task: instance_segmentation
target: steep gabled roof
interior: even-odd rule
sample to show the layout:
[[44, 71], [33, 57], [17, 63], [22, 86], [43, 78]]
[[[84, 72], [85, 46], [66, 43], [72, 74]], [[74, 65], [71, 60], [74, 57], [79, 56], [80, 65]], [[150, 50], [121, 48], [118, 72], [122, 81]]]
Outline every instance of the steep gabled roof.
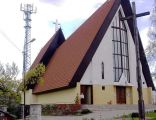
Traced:
[[65, 38], [61, 29], [61, 27], [51, 38], [44, 46], [40, 51], [38, 55], [34, 61], [30, 69], [35, 67], [37, 64], [42, 63], [43, 63], [46, 67], [48, 63], [51, 58], [56, 50], [65, 40]]
[[[123, 7], [127, 17], [130, 13], [132, 16], [129, 0], [109, 0], [99, 8], [93, 15], [74, 32], [62, 45], [58, 47], [53, 55], [50, 59], [47, 66], [46, 71], [44, 75], [44, 83], [42, 84], [37, 84], [32, 92], [37, 94], [50, 91], [62, 89], [66, 88], [75, 87], [77, 82], [79, 82], [81, 79], [91, 60], [108, 28], [110, 24], [110, 23], [119, 7], [120, 3]], [[154, 88], [152, 83], [153, 83], [151, 78], [150, 80], [150, 72], [148, 71], [147, 77], [145, 77], [148, 86], [150, 86]], [[148, 66], [144, 66], [144, 63], [146, 58], [143, 60], [141, 60], [143, 66], [143, 74], [144, 72], [144, 68], [149, 69]], [[128, 21], [129, 26], [132, 33], [133, 35], [133, 29], [131, 25], [132, 21]], [[129, 8], [130, 6], [130, 9], [126, 9]]]

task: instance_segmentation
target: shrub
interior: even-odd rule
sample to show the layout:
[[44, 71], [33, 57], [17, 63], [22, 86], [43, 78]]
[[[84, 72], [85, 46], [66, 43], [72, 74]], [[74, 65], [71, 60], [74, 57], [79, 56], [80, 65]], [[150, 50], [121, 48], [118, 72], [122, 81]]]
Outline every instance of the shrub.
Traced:
[[42, 105], [42, 115], [66, 115], [73, 114], [78, 110], [80, 109], [80, 104], [55, 104], [51, 105], [50, 104], [46, 105]]
[[89, 109], [82, 109], [81, 114], [85, 114], [92, 113]]
[[131, 115], [132, 118], [139, 117], [139, 113], [135, 112], [134, 111]]
[[41, 63], [39, 64], [35, 67], [27, 72], [25, 76], [25, 80], [26, 84], [25, 82], [26, 86], [25, 86], [27, 90], [29, 89], [33, 89], [37, 83], [41, 83], [44, 82], [43, 77], [43, 76], [45, 72], [46, 68], [44, 64]]

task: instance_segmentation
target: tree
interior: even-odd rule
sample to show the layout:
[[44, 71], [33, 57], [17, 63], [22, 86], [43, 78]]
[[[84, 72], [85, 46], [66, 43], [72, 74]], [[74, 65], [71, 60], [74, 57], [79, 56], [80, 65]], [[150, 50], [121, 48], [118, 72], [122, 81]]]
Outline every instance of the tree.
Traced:
[[[145, 51], [146, 53], [147, 59], [150, 65], [152, 65], [156, 62], [156, 41], [149, 41], [148, 45]], [[152, 66], [152, 67], [153, 67], [154, 66]]]
[[19, 72], [17, 65], [13, 62], [10, 66], [10, 64], [5, 64], [4, 66], [1, 62], [0, 65], [0, 105], [5, 105], [9, 106], [13, 104], [17, 104], [20, 103], [21, 98], [19, 89], [18, 89], [20, 82], [20, 81], [16, 79], [17, 76]]
[[43, 76], [45, 72], [46, 68], [44, 64], [40, 63], [41, 64], [38, 64], [32, 69], [27, 72], [25, 76], [26, 85], [26, 89], [33, 89], [34, 88], [36, 84], [40, 82], [40, 83], [43, 82], [44, 82], [43, 77]]
[[154, 79], [152, 80], [156, 80], [156, 41], [149, 41], [149, 43], [145, 51], [146, 53], [147, 59], [150, 69], [152, 78]]
[[154, 1], [153, 7], [150, 18], [151, 23], [151, 27], [150, 25], [148, 34], [149, 40], [149, 42], [147, 47], [145, 51], [146, 51], [146, 54], [147, 58], [150, 68], [150, 69], [152, 73], [152, 77], [156, 78], [156, 1]]

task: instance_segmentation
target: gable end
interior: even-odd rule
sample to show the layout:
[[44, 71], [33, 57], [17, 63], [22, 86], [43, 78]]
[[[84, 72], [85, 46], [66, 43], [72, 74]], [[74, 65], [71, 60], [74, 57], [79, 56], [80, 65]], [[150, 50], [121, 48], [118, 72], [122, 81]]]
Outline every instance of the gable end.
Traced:
[[71, 81], [69, 84], [69, 86], [76, 86], [76, 84], [78, 81], [79, 83], [88, 66], [92, 59], [92, 58], [94, 55], [98, 47], [102, 40], [102, 39], [106, 32], [115, 14], [119, 7], [121, 0], [116, 0], [113, 4], [113, 5], [111, 9], [106, 16], [106, 18], [104, 18], [104, 23], [103, 21], [102, 25], [96, 35], [92, 43], [83, 59], [80, 64]]

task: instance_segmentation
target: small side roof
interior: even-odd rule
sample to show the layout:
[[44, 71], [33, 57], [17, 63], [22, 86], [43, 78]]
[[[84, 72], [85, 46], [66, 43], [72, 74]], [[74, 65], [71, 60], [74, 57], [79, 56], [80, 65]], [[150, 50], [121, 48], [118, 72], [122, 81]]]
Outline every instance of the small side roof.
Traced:
[[61, 29], [61, 27], [50, 39], [44, 46], [40, 51], [33, 63], [30, 69], [35, 67], [37, 64], [42, 63], [43, 63], [46, 67], [48, 63], [51, 58], [56, 50], [65, 40], [65, 38]]

